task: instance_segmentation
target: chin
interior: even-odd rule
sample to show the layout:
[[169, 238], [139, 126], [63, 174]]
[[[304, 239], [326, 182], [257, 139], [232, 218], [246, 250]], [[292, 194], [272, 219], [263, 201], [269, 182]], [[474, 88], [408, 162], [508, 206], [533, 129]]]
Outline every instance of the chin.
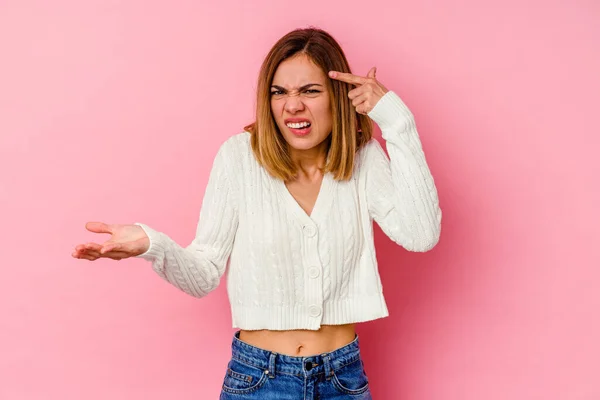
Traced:
[[302, 138], [294, 137], [292, 138], [285, 138], [289, 146], [295, 150], [309, 150], [313, 148], [318, 146], [321, 142], [315, 140], [308, 137]]
[[328, 136], [323, 137], [319, 137], [316, 135], [309, 134], [306, 136], [301, 137], [288, 133], [282, 136], [288, 144], [292, 149], [301, 151], [304, 150], [309, 150], [317, 147], [327, 140]]

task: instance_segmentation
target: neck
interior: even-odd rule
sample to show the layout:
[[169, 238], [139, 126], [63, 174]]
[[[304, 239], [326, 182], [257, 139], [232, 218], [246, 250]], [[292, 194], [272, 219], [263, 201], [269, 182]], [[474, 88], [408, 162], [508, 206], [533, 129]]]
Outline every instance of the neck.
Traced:
[[328, 145], [328, 141], [326, 140], [322, 142], [322, 143], [315, 147], [307, 150], [298, 150], [290, 148], [290, 155], [292, 160], [298, 168], [298, 173], [310, 178], [321, 173], [321, 169], [325, 166], [327, 155]]

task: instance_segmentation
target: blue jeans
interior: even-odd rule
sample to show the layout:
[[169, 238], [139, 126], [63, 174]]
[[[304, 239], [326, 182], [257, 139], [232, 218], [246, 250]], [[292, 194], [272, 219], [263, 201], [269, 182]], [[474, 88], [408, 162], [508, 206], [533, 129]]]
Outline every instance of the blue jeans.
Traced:
[[359, 348], [358, 336], [350, 343], [331, 352], [305, 357], [283, 355], [255, 347], [240, 340], [239, 331], [234, 334], [232, 345], [232, 356], [225, 375], [220, 400], [243, 400], [247, 399], [276, 400], [340, 400], [344, 399], [367, 400], [372, 399]]

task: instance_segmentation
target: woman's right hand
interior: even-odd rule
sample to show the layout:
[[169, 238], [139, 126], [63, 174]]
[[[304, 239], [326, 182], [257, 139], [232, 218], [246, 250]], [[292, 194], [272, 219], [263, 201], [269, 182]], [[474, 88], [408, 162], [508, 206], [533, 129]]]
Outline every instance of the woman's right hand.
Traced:
[[102, 233], [111, 234], [111, 238], [106, 241], [102, 244], [91, 242], [84, 244], [77, 245], [72, 255], [74, 258], [85, 259], [93, 261], [99, 258], [110, 258], [116, 260], [132, 257], [145, 253], [149, 249], [150, 241], [144, 230], [139, 225], [107, 224], [100, 222], [87, 222], [86, 229], [95, 233]]

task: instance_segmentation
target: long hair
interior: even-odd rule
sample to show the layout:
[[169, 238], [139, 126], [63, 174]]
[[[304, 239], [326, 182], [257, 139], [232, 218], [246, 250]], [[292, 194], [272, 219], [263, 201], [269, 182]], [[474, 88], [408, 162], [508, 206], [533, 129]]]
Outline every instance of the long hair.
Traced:
[[[296, 177], [297, 168], [291, 158], [288, 145], [275, 122], [271, 109], [270, 90], [275, 72], [281, 62], [298, 54], [304, 54], [328, 76], [328, 71], [351, 72], [348, 62], [341, 47], [331, 35], [323, 30], [313, 27], [293, 30], [278, 40], [269, 52], [262, 64], [258, 78], [255, 122], [243, 128], [251, 134], [251, 145], [256, 159], [271, 175], [286, 181]], [[373, 127], [372, 122], [368, 116], [356, 112], [347, 94], [352, 88], [350, 84], [336, 80], [327, 79], [327, 88], [329, 92], [332, 114], [332, 131], [328, 141], [327, 160], [323, 172], [331, 172], [336, 180], [347, 180], [351, 178], [357, 151], [371, 139]]]

